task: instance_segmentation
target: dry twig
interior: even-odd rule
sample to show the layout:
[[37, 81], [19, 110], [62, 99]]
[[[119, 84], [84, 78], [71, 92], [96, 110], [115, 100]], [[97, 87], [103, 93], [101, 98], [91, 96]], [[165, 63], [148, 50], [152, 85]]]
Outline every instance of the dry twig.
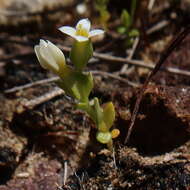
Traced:
[[[129, 49], [129, 54], [127, 58], [130, 60], [131, 60], [135, 52], [139, 42], [139, 37], [136, 37], [135, 39], [132, 47], [130, 51]], [[127, 71], [128, 66], [126, 63], [125, 66], [124, 64], [120, 70], [121, 75], [122, 74], [126, 73], [126, 69]]]
[[23, 85], [19, 86], [18, 86], [5, 90], [4, 93], [12, 93], [17, 91], [22, 90], [33, 87], [39, 85], [41, 85], [47, 83], [53, 82], [59, 79], [59, 77], [53, 77], [51, 78], [40, 80]]
[[64, 163], [64, 173], [63, 186], [66, 186], [66, 183], [68, 175], [68, 164], [66, 160]]
[[147, 30], [146, 34], [149, 35], [155, 32], [159, 31], [170, 24], [171, 23], [167, 20], [162, 20], [164, 21], [161, 21], [158, 23], [154, 25], [154, 26]]
[[155, 0], [149, 0], [148, 9], [149, 11], [152, 10], [153, 6], [154, 6]]
[[[58, 77], [54, 77], [50, 78], [44, 79], [29, 83], [24, 85], [18, 86], [5, 90], [4, 93], [12, 93], [17, 91], [22, 90], [36, 86], [41, 85], [48, 83], [57, 81], [60, 78]], [[117, 76], [117, 75], [102, 71], [89, 71], [92, 73], [96, 75], [102, 75], [104, 77], [108, 77], [113, 78], [127, 84], [132, 86], [134, 87], [138, 87], [139, 85], [135, 83], [121, 77]]]
[[[146, 64], [145, 62], [138, 60], [131, 59], [113, 56], [102, 53], [96, 53], [96, 52], [92, 55], [94, 55], [94, 57], [99, 59], [108, 61], [128, 64], [136, 66], [141, 67], [147, 68], [153, 70], [155, 66], [155, 64], [153, 63]], [[185, 70], [183, 70], [176, 68], [171, 67], [168, 67], [164, 68], [159, 69], [165, 71], [166, 71], [171, 73], [186, 76], [190, 76], [190, 72]], [[0, 39], [0, 41], [13, 43], [14, 40], [14, 43], [18, 43], [22, 45], [27, 45], [27, 42], [23, 42], [25, 43], [15, 40], [4, 39]], [[17, 55], [12, 55], [12, 56], [1, 59], [0, 57], [0, 61], [8, 61], [11, 59], [17, 58], [19, 56]], [[64, 51], [68, 52], [72, 49], [71, 48], [61, 45], [58, 46]], [[27, 54], [23, 54], [22, 56], [31, 55], [29, 54], [34, 54], [34, 52], [32, 49], [31, 52], [27, 52]]]
[[[130, 60], [127, 58], [118, 57], [109, 55], [102, 53], [93, 53], [94, 57], [100, 59], [108, 61], [124, 63], [133, 65], [135, 66], [147, 68], [153, 70], [155, 66], [156, 65], [152, 63], [150, 64], [146, 64], [145, 62], [138, 60]], [[190, 72], [185, 70], [183, 70], [176, 68], [171, 67], [168, 67], [164, 68], [159, 69], [165, 71], [166, 71], [171, 73], [185, 76], [190, 76]], [[70, 51], [70, 47], [60, 46], [63, 51], [68, 51], [66, 52]]]
[[51, 100], [51, 99], [61, 95], [65, 93], [64, 92], [62, 89], [56, 88], [52, 90], [51, 91], [46, 93], [47, 94], [43, 94], [43, 95], [31, 100], [27, 101], [23, 103], [23, 106], [28, 109], [32, 109], [37, 106], [47, 101]]
[[136, 83], [130, 81], [119, 76], [115, 74], [110, 73], [102, 71], [92, 71], [90, 72], [96, 75], [100, 75], [116, 79], [122, 82], [134, 87], [138, 87], [139, 85]]

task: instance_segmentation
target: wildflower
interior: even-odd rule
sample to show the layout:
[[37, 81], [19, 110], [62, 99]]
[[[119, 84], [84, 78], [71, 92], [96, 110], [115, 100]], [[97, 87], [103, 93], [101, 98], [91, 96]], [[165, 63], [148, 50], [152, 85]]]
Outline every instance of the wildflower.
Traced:
[[73, 44], [73, 46], [70, 53], [70, 58], [75, 67], [76, 70], [80, 72], [85, 68], [90, 58], [92, 57], [93, 53], [93, 49], [91, 41], [89, 39], [94, 36], [99, 35], [104, 33], [104, 31], [99, 29], [91, 30], [90, 32], [91, 25], [90, 21], [87, 19], [82, 19], [77, 23], [76, 28], [75, 28], [68, 26], [64, 26], [59, 28], [60, 31], [68, 35], [69, 35], [75, 39], [75, 41]]
[[102, 144], [106, 144], [111, 151], [113, 147], [113, 139], [119, 135], [120, 131], [117, 129], [110, 130], [115, 120], [115, 109], [113, 103], [109, 102], [101, 106], [99, 102], [99, 99], [95, 97], [93, 100], [89, 100], [89, 96], [92, 91], [93, 87], [93, 78], [91, 72], [83, 72], [88, 62], [93, 55], [93, 47], [90, 38], [97, 35], [101, 34], [105, 31], [98, 29], [89, 31], [91, 26], [89, 19], [82, 19], [77, 23], [76, 28], [74, 28], [67, 26], [61, 27], [59, 30], [69, 35], [75, 39], [72, 47], [70, 53], [70, 59], [74, 66], [73, 68], [66, 64], [65, 57], [61, 50], [51, 42], [43, 40], [40, 40], [40, 43], [34, 47], [36, 55], [40, 64], [43, 68], [48, 69], [60, 77], [56, 82], [59, 87], [64, 90], [66, 94], [70, 96], [76, 100], [76, 107], [84, 111], [89, 115], [96, 125], [97, 127], [96, 139]]
[[39, 45], [36, 45], [34, 48], [35, 52], [39, 62], [42, 67], [51, 71], [58, 75], [64, 71], [65, 67], [65, 57], [61, 50], [59, 48], [49, 41], [46, 41], [41, 39]]
[[76, 28], [75, 28], [68, 26], [64, 26], [59, 28], [60, 31], [72, 37], [76, 40], [80, 42], [84, 41], [88, 41], [89, 39], [90, 38], [97, 35], [103, 34], [104, 32], [103, 30], [99, 29], [91, 30], [90, 32], [91, 25], [90, 21], [87, 19], [82, 19], [77, 23]]

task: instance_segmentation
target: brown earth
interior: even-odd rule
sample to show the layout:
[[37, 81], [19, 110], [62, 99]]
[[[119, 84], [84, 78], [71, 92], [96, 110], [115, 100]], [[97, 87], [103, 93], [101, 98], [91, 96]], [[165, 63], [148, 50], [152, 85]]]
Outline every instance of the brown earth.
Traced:
[[[49, 78], [53, 75], [40, 67], [33, 51], [33, 45], [38, 43], [41, 36], [63, 46], [67, 46], [71, 44], [70, 40], [55, 32], [55, 28], [62, 24], [74, 23], [82, 15], [72, 14], [76, 7], [70, 3], [71, 8], [65, 7], [62, 14], [70, 15], [65, 20], [59, 21], [56, 13], [53, 22], [38, 22], [43, 26], [41, 31], [30, 22], [30, 17], [25, 16], [25, 21], [19, 20], [16, 25], [11, 22], [1, 29], [0, 44], [0, 87], [1, 91], [0, 98], [0, 190], [52, 190], [61, 189], [118, 190], [123, 189], [136, 190], [186, 190], [190, 189], [190, 86], [190, 77], [161, 71], [156, 74], [144, 93], [137, 116], [130, 140], [127, 145], [123, 145], [127, 133], [132, 112], [141, 87], [150, 70], [140, 67], [129, 65], [127, 69], [128, 74], [120, 73], [120, 77], [131, 81], [130, 85], [101, 73], [95, 75], [95, 88], [92, 93], [91, 97], [96, 96], [100, 98], [103, 103], [112, 100], [116, 108], [117, 115], [114, 127], [119, 128], [121, 133], [114, 143], [114, 153], [109, 151], [95, 140], [96, 129], [92, 121], [82, 112], [74, 109], [72, 100], [57, 89], [53, 82], [46, 82], [18, 90], [6, 91], [9, 89], [31, 83], [31, 81], [38, 81], [45, 78]], [[161, 1], [156, 3], [149, 17], [149, 22], [145, 24], [145, 29], [165, 19], [169, 21], [168, 25], [153, 33], [142, 37], [140, 44], [137, 48], [134, 57], [147, 63], [157, 61], [170, 40], [188, 23], [189, 13], [183, 8], [185, 3], [173, 4], [168, 1], [167, 7]], [[118, 25], [113, 22], [119, 18], [120, 2], [117, 7], [110, 8], [113, 12], [108, 32], [103, 39], [94, 39], [95, 50], [106, 55], [110, 52], [117, 57], [126, 57], [124, 38], [115, 32]], [[163, 67], [173, 67], [188, 71], [190, 59], [190, 34], [182, 43], [169, 57]], [[90, 62], [88, 70], [98, 70], [117, 75], [124, 63], [99, 58]], [[91, 5], [87, 3], [89, 9], [87, 13], [95, 23], [97, 22]], [[49, 14], [46, 9], [40, 8], [44, 15]], [[136, 23], [141, 31], [142, 26]], [[52, 5], [51, 10], [57, 10]], [[43, 18], [40, 12], [39, 18]], [[114, 5], [115, 1], [111, 1]]]

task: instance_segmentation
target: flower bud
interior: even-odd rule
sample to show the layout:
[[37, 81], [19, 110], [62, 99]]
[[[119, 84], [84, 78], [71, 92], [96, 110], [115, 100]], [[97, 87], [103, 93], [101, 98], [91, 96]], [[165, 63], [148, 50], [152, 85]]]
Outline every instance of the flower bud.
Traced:
[[46, 42], [45, 40], [40, 40], [40, 43], [34, 47], [35, 52], [39, 62], [42, 67], [49, 70], [58, 75], [61, 75], [64, 71], [66, 65], [65, 62], [65, 57], [61, 50], [59, 48], [49, 41]]

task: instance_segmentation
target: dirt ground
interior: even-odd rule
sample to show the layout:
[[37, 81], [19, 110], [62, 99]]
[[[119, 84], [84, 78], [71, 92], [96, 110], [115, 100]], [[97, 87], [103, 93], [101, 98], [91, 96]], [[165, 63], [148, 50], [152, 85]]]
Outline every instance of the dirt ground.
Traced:
[[33, 46], [38, 43], [40, 38], [47, 39], [58, 45], [68, 58], [68, 48], [72, 43], [71, 39], [58, 32], [57, 27], [64, 25], [74, 26], [80, 18], [89, 18], [94, 28], [102, 28], [99, 19], [99, 15], [95, 7], [95, 1], [83, 1], [87, 11], [81, 13], [77, 8], [80, 3], [76, 1], [50, 2], [46, 0], [38, 6], [37, 1], [28, 4], [20, 0], [11, 0], [10, 2], [0, 4], [0, 140], [0, 190], [126, 190], [190, 190], [190, 74], [189, 70], [190, 60], [190, 34], [175, 48], [158, 72], [152, 79], [145, 90], [128, 143], [124, 143], [129, 127], [134, 107], [143, 83], [173, 38], [180, 32], [188, 27], [190, 15], [190, 4], [188, 0], [175, 1], [169, 0], [155, 1], [152, 8], [148, 10], [148, 6], [151, 1], [145, 0], [138, 4], [135, 16], [134, 27], [138, 29], [140, 33], [137, 46], [133, 43], [131, 47], [126, 46], [127, 36], [117, 32], [117, 28], [121, 25], [120, 14], [123, 9], [129, 9], [130, 5], [121, 0], [109, 0], [108, 9], [111, 15], [107, 25], [107, 30], [103, 38], [93, 38], [95, 53], [87, 68], [94, 74], [95, 88], [90, 96], [100, 98], [101, 102], [113, 101], [116, 109], [116, 120], [113, 126], [120, 130], [120, 136], [114, 140], [114, 152], [108, 151], [105, 146], [97, 142], [95, 138], [96, 130], [94, 123], [81, 111], [74, 108], [72, 99], [67, 96], [54, 83], [56, 79], [54, 75], [48, 71], [41, 68], [34, 53]]

